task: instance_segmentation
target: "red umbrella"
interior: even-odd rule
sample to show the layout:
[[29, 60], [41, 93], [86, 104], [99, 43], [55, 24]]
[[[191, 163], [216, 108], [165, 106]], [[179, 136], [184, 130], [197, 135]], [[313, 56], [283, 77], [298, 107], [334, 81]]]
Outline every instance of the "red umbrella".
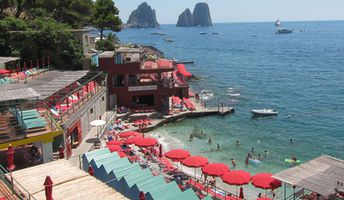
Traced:
[[205, 166], [206, 165], [209, 163], [207, 158], [206, 157], [198, 156], [192, 156], [190, 157], [189, 157], [183, 160], [182, 163], [185, 166], [195, 168], [195, 179], [196, 177], [196, 168]]
[[122, 151], [117, 151], [117, 152], [121, 159], [122, 158], [126, 156], [126, 154]]
[[128, 131], [126, 132], [121, 133], [120, 132], [119, 137], [124, 138], [133, 137], [142, 135], [138, 132], [134, 131]]
[[145, 200], [145, 196], [144, 192], [141, 191], [139, 195], [139, 200]]
[[182, 164], [188, 167], [196, 168], [206, 166], [204, 165], [208, 164], [208, 159], [206, 157], [198, 156], [192, 156], [187, 158], [182, 161]]
[[270, 173], [262, 172], [263, 173], [258, 173], [251, 177], [251, 181], [254, 181], [252, 180], [262, 177], [271, 176], [274, 174]]
[[230, 171], [229, 166], [226, 165], [222, 163], [211, 163], [206, 165], [202, 168], [202, 172], [206, 175], [213, 176], [221, 176], [225, 174], [226, 172]]
[[276, 179], [271, 177], [272, 175], [273, 174], [265, 173], [262, 175], [263, 174], [258, 174], [252, 177], [252, 185], [253, 185], [258, 188], [267, 189], [274, 189], [280, 187], [282, 184], [282, 182]]
[[1, 75], [5, 74], [9, 74], [11, 72], [8, 70], [4, 69], [0, 69], [0, 73]]
[[244, 188], [240, 187], [240, 192], [239, 197], [240, 199], [244, 199], [244, 196], [243, 189]]
[[224, 182], [231, 185], [236, 185], [238, 186], [248, 184], [250, 181], [251, 177], [250, 173], [242, 170], [233, 170], [229, 172], [228, 172], [222, 176], [222, 178], [223, 182]]
[[52, 191], [53, 183], [50, 177], [51, 176], [47, 176], [44, 183], [45, 189], [46, 200], [53, 200], [52, 195]]
[[153, 138], [140, 138], [136, 139], [134, 143], [136, 146], [143, 147], [148, 147], [155, 146], [157, 144], [157, 140]]
[[121, 146], [117, 145], [107, 145], [108, 149], [112, 152], [117, 151], [122, 151], [123, 150]]
[[166, 157], [173, 160], [174, 162], [178, 162], [190, 156], [190, 153], [187, 151], [183, 149], [174, 149], [169, 151], [164, 154], [165, 156]]
[[15, 151], [13, 146], [10, 143], [8, 148], [7, 155], [7, 167], [9, 171], [13, 171], [16, 166], [13, 164], [14, 156]]
[[138, 136], [138, 137], [131, 138], [124, 140], [123, 144], [129, 145], [130, 144], [134, 144], [136, 140], [142, 138], [142, 136]]
[[159, 148], [159, 157], [161, 158], [163, 155], [162, 145], [160, 143]]
[[122, 145], [123, 143], [123, 141], [112, 140], [107, 142], [106, 141], [106, 145]]

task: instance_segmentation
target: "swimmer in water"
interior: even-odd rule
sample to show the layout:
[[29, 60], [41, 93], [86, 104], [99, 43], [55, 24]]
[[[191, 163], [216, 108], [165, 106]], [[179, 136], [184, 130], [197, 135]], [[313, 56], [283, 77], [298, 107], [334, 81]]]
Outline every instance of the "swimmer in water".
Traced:
[[234, 169], [236, 165], [236, 161], [232, 158], [231, 157], [231, 162]]
[[209, 145], [210, 144], [212, 144], [212, 139], [210, 137], [208, 140]]
[[293, 143], [293, 139], [291, 137], [290, 142], [291, 143]]
[[219, 151], [220, 147], [219, 143], [217, 143], [217, 144], [217, 148]]
[[189, 137], [189, 141], [192, 141], [193, 139], [193, 134], [191, 133]]
[[238, 139], [236, 142], [237, 147], [238, 146], [240, 145], [240, 141]]

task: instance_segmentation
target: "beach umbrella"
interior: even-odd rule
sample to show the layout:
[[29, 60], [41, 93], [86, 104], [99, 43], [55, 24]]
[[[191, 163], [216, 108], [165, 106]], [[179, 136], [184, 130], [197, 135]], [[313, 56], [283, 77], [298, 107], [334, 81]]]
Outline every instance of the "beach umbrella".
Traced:
[[130, 144], [134, 144], [137, 139], [144, 138], [142, 136], [138, 136], [133, 138], [129, 138], [125, 140], [124, 140], [123, 144], [130, 145]]
[[107, 140], [106, 145], [122, 145], [123, 143], [123, 141], [111, 140], [112, 141], [108, 141]]
[[46, 200], [53, 200], [52, 195], [52, 191], [53, 183], [50, 177], [51, 176], [47, 176], [44, 183], [45, 189]]
[[228, 184], [233, 185], [238, 185], [236, 186], [244, 185], [248, 184], [250, 181], [251, 177], [250, 173], [242, 170], [233, 170], [226, 173], [222, 176], [222, 181]]
[[90, 125], [93, 126], [100, 126], [105, 125], [106, 122], [103, 120], [94, 120], [90, 122]]
[[159, 157], [161, 158], [163, 155], [162, 144], [160, 144], [159, 147]]
[[244, 199], [244, 196], [243, 189], [244, 188], [240, 187], [240, 191], [239, 196], [240, 199]]
[[121, 158], [126, 157], [126, 156], [125, 152], [121, 151], [117, 151], [117, 152], [120, 157]]
[[165, 156], [166, 157], [174, 161], [175, 162], [179, 162], [184, 159], [190, 156], [190, 155], [189, 151], [187, 151], [183, 149], [174, 149], [169, 151], [164, 154]]
[[157, 144], [157, 140], [153, 138], [139, 138], [135, 140], [134, 144], [139, 147], [148, 147], [155, 146]]
[[16, 166], [13, 164], [14, 156], [15, 151], [13, 146], [10, 143], [7, 151], [7, 168], [10, 172], [13, 171]]
[[[221, 177], [223, 182], [226, 183], [230, 185], [235, 185], [236, 187], [236, 196], [237, 194], [237, 186], [248, 184], [250, 181], [251, 177], [250, 173], [242, 170], [233, 170], [231, 171], [226, 173]], [[242, 189], [243, 188], [240, 188], [240, 192], [243, 192]]]
[[92, 166], [90, 165], [89, 164], [88, 173], [92, 176], [94, 176], [94, 170]]
[[9, 74], [11, 72], [8, 70], [4, 69], [0, 69], [0, 73], [1, 75], [5, 74]]
[[195, 176], [196, 179], [196, 168], [202, 167], [208, 164], [209, 163], [207, 158], [206, 157], [198, 156], [191, 156], [187, 158], [182, 161], [182, 164], [185, 166], [189, 167], [194, 168]]
[[134, 131], [126, 131], [128, 132], [123, 132], [119, 134], [119, 137], [124, 138], [134, 137], [142, 135], [138, 132]]
[[253, 185], [258, 188], [267, 189], [274, 189], [280, 187], [282, 184], [282, 182], [274, 178], [273, 178], [271, 173], [262, 173], [264, 174], [259, 173], [254, 176], [253, 176], [251, 180], [252, 180], [252, 185]]
[[107, 146], [110, 151], [111, 152], [118, 151], [122, 151], [123, 150], [121, 146], [117, 145], [107, 145]]
[[202, 172], [206, 175], [212, 176], [216, 176], [219, 177], [223, 175], [229, 171], [230, 171], [229, 166], [226, 165], [222, 163], [211, 163], [209, 164], [208, 164], [203, 167], [202, 168]]

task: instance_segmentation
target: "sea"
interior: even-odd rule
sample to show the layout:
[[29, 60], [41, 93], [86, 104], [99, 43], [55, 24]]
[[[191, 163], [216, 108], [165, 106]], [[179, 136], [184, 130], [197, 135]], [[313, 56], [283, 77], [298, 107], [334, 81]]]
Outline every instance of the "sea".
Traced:
[[[164, 52], [165, 57], [182, 61], [191, 61], [195, 63], [186, 65], [187, 70], [199, 78], [188, 82], [190, 86], [195, 93], [208, 92], [203, 96], [207, 107], [222, 105], [235, 107], [235, 113], [224, 117], [214, 116], [186, 119], [164, 126], [153, 131], [154, 134], [173, 142], [176, 148], [180, 147], [190, 150], [192, 155], [202, 155], [208, 157], [211, 162], [223, 162], [232, 167], [231, 158], [235, 159], [237, 164], [234, 168], [246, 170], [252, 173], [265, 172], [275, 173], [293, 166], [289, 163], [284, 162], [284, 158], [291, 158], [292, 154], [303, 163], [324, 154], [344, 159], [344, 25], [344, 21], [314, 21], [312, 22], [282, 22], [283, 26], [295, 30], [290, 34], [275, 34], [274, 22], [254, 23], [221, 23], [208, 27], [177, 27], [173, 25], [162, 25], [158, 28], [138, 29], [126, 29], [116, 34], [123, 43], [135, 43], [153, 46]], [[270, 117], [253, 118], [250, 110], [263, 108], [272, 108], [278, 110], [278, 116]], [[261, 163], [245, 165], [245, 158], [252, 149], [255, 156], [261, 155]], [[190, 134], [194, 135], [193, 141], [189, 141]], [[208, 138], [212, 138], [212, 144], [208, 143]], [[172, 40], [174, 42], [166, 42], [166, 38]], [[163, 33], [157, 36], [154, 32]], [[217, 150], [217, 143], [221, 148]]]

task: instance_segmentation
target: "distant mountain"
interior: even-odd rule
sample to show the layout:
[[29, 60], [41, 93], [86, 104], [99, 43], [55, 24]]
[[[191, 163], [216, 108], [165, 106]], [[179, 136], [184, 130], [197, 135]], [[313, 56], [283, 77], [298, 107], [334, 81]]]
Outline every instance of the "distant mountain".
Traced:
[[181, 14], [180, 14], [178, 19], [177, 26], [212, 26], [212, 21], [209, 7], [207, 3], [202, 2], [196, 4], [192, 14], [188, 8]]
[[154, 27], [158, 27], [159, 25], [159, 23], [157, 22], [155, 10], [150, 7], [146, 2], [143, 2], [143, 3], [139, 5], [137, 9], [133, 11], [132, 12], [130, 15], [126, 25], [125, 26], [125, 27], [132, 28], [139, 28]]
[[189, 8], [188, 8], [181, 14], [180, 14], [178, 19], [177, 26], [194, 26], [193, 23], [193, 17], [191, 12]]

